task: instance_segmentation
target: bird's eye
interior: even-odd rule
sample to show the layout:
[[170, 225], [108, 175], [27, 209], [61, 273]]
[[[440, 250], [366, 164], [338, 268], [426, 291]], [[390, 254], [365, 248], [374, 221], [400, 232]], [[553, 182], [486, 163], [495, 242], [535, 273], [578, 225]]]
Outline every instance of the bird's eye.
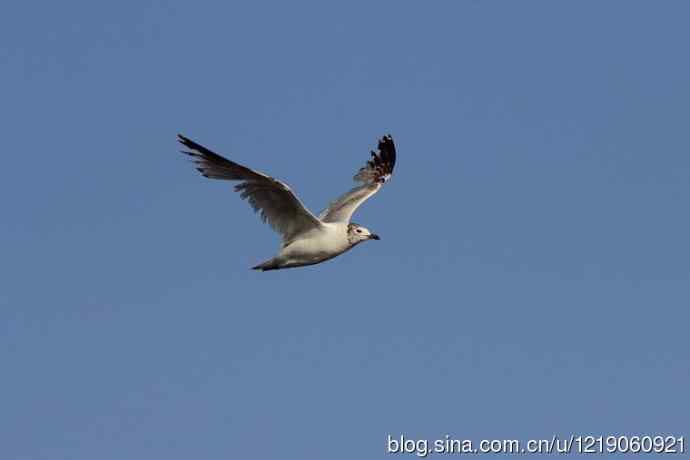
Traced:
[[358, 233], [362, 233], [361, 229], [357, 229], [356, 232]]

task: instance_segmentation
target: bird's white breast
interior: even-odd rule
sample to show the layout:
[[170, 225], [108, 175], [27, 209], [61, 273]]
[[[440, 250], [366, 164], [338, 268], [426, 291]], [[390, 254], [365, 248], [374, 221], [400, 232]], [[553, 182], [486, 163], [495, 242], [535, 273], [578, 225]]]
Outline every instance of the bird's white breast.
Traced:
[[300, 237], [281, 250], [280, 255], [294, 261], [314, 262], [328, 259], [340, 254], [350, 248], [347, 236], [347, 224], [341, 223], [326, 223], [323, 228], [311, 230]]

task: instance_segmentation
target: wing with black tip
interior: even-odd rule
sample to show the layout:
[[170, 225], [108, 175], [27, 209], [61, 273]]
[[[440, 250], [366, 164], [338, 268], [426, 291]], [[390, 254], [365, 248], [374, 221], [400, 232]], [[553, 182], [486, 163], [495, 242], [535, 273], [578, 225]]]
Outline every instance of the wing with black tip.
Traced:
[[246, 199], [255, 211], [259, 212], [263, 221], [269, 223], [273, 229], [281, 235], [284, 243], [291, 241], [298, 235], [311, 229], [323, 226], [322, 222], [307, 209], [287, 184], [269, 176], [236, 163], [221, 156], [182, 135], [178, 135], [178, 141], [188, 149], [182, 152], [192, 157], [192, 161], [196, 164], [198, 171], [207, 178], [241, 182], [235, 186], [235, 191], [240, 192], [241, 199]]
[[392, 176], [396, 160], [396, 151], [393, 139], [389, 134], [378, 140], [378, 152], [371, 151], [371, 158], [363, 168], [354, 176], [354, 180], [363, 183], [343, 195], [330, 204], [318, 217], [324, 222], [350, 222], [353, 214], [359, 206], [379, 191]]

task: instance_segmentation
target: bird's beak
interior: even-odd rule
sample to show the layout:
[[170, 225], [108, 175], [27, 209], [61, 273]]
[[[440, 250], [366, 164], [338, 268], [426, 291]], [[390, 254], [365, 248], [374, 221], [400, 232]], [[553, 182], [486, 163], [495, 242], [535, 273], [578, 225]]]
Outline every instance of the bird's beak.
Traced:
[[370, 237], [370, 239], [376, 240], [380, 240], [380, 237], [376, 234], [371, 234]]

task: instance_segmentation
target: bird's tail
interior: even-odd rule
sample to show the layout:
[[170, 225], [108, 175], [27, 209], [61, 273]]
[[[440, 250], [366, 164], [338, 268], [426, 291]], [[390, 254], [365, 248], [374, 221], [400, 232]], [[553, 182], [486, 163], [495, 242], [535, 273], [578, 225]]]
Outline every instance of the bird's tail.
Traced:
[[254, 270], [259, 270], [264, 271], [273, 270], [281, 268], [279, 262], [277, 258], [273, 258], [260, 264], [251, 268]]

